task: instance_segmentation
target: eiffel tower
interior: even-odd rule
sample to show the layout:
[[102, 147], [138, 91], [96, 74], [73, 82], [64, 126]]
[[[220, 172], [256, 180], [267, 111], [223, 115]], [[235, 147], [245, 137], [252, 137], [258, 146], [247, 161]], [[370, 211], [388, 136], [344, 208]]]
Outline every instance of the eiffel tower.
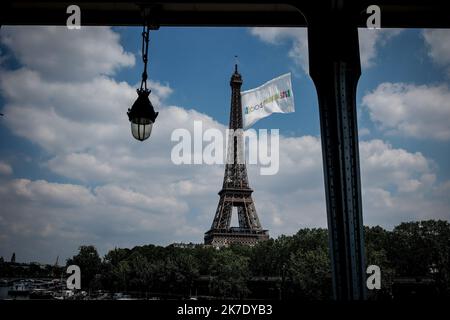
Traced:
[[[249, 186], [246, 167], [244, 159], [243, 142], [243, 129], [241, 99], [240, 91], [243, 81], [236, 64], [235, 69], [230, 81], [231, 91], [231, 109], [229, 126], [230, 132], [228, 144], [227, 160], [222, 188], [219, 193], [220, 198], [214, 219], [210, 230], [205, 233], [204, 239], [206, 244], [212, 245], [218, 247], [236, 243], [236, 244], [253, 245], [259, 241], [263, 241], [269, 239], [268, 231], [262, 229], [251, 194], [253, 191]], [[233, 207], [237, 209], [239, 227], [234, 227], [230, 226], [233, 211]]]

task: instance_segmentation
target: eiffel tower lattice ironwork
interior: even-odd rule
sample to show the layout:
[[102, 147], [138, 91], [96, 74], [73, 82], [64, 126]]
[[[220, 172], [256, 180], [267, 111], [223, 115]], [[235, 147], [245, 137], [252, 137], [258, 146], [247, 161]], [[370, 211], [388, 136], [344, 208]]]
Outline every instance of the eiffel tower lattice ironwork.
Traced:
[[[214, 219], [210, 230], [206, 232], [204, 237], [205, 243], [215, 246], [224, 246], [235, 243], [249, 245], [254, 245], [259, 241], [263, 241], [269, 239], [268, 231], [262, 229], [251, 194], [253, 191], [249, 186], [244, 154], [243, 143], [244, 143], [241, 98], [240, 90], [243, 82], [236, 63], [235, 70], [230, 80], [231, 92], [231, 110], [229, 126], [230, 132], [228, 143], [227, 161], [225, 167], [225, 171], [222, 189], [219, 193], [220, 198]], [[237, 210], [239, 227], [232, 227], [231, 223], [233, 210], [234, 206]]]

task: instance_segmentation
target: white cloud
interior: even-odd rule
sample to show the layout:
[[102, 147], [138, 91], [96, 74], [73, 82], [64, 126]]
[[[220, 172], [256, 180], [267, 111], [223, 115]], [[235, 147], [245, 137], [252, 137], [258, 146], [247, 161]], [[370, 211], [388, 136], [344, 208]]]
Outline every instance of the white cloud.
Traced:
[[444, 141], [450, 140], [450, 124], [448, 120], [450, 117], [450, 91], [446, 84], [438, 85], [417, 85], [401, 83], [382, 83], [374, 90], [363, 97], [363, 105], [368, 109], [371, 119], [378, 124], [380, 128], [389, 134], [393, 134], [422, 139], [432, 139]]
[[[263, 27], [255, 27], [250, 29], [250, 33], [266, 43], [278, 45], [284, 42], [290, 42], [291, 46], [288, 55], [295, 63], [303, 69], [305, 73], [309, 73], [308, 56], [308, 49], [307, 28], [285, 28]], [[358, 30], [359, 34], [360, 54], [362, 68], [367, 68], [375, 66], [378, 50], [382, 47], [391, 39], [401, 33], [401, 29], [381, 29], [371, 30], [362, 28]]]
[[[0, 89], [7, 102], [2, 112], [8, 115], [3, 119], [5, 125], [15, 133], [32, 141], [49, 151], [61, 151], [70, 148], [74, 151], [84, 149], [91, 145], [93, 140], [107, 142], [128, 141], [129, 125], [127, 121], [126, 111], [137, 97], [135, 88], [124, 82], [117, 82], [109, 78], [101, 76], [91, 79], [87, 78], [85, 82], [64, 82], [46, 81], [38, 72], [23, 68], [15, 71], [4, 71], [0, 81]], [[156, 108], [160, 107], [163, 99], [172, 93], [172, 88], [163, 85], [156, 81], [150, 81], [149, 85], [153, 92], [150, 97]], [[66, 143], [76, 137], [76, 143]], [[20, 83], [20, 90], [16, 89]]]
[[[164, 99], [171, 95], [173, 91], [171, 87], [170, 86], [166, 84], [164, 85], [156, 81], [148, 80], [148, 85], [151, 90], [154, 94], [154, 95], [160, 99]], [[154, 103], [158, 105], [162, 103], [159, 100], [154, 102]], [[152, 96], [151, 96], [153, 102], [154, 97]]]
[[448, 182], [440, 183], [437, 178], [438, 168], [435, 162], [419, 152], [413, 153], [400, 148], [395, 148], [383, 141], [376, 139], [368, 141], [360, 142], [361, 179], [363, 196], [364, 223], [370, 225], [381, 225], [387, 227], [393, 227], [401, 222], [431, 219], [441, 219], [450, 220], [450, 199], [440, 192]]
[[359, 127], [359, 129], [358, 134], [360, 138], [370, 135], [370, 130], [367, 128], [363, 127]]
[[[210, 177], [221, 179], [222, 169], [218, 167], [208, 169], [198, 166], [188, 169], [170, 164], [170, 133], [176, 128], [184, 127], [192, 131], [194, 119], [202, 121], [205, 129], [209, 127], [225, 128], [210, 117], [197, 112], [174, 106], [163, 106], [164, 100], [174, 91], [167, 85], [150, 80], [149, 85], [152, 90], [151, 99], [156, 108], [164, 108], [155, 124], [152, 138], [144, 143], [137, 142], [132, 138], [126, 112], [136, 97], [135, 88], [124, 82], [118, 82], [97, 72], [93, 78], [89, 73], [73, 81], [48, 76], [49, 70], [35, 67], [36, 62], [21, 61], [24, 66], [16, 70], [4, 70], [0, 82], [0, 87], [5, 103], [3, 111], [6, 115], [4, 123], [14, 134], [33, 142], [48, 152], [48, 158], [38, 163], [60, 176], [73, 180], [74, 184], [56, 184], [47, 181], [11, 180], [6, 185], [15, 187], [3, 189], [3, 200], [9, 203], [2, 218], [1, 233], [10, 235], [9, 240], [3, 243], [2, 252], [17, 246], [20, 241], [30, 257], [35, 250], [44, 251], [49, 257], [61, 250], [67, 253], [73, 253], [78, 245], [91, 241], [103, 251], [118, 246], [131, 246], [150, 242], [164, 244], [176, 241], [197, 241], [202, 238], [204, 226], [195, 222], [197, 212], [212, 212], [215, 204], [204, 199], [216, 195], [217, 190], [210, 188]], [[114, 70], [123, 65], [119, 56], [110, 68]], [[16, 33], [27, 32], [31, 30], [21, 29], [11, 31], [11, 38]], [[68, 251], [65, 244], [68, 238], [73, 252]], [[82, 205], [85, 198], [91, 199], [89, 204]], [[84, 54], [84, 47], [79, 47], [80, 55]], [[174, 230], [174, 222], [181, 226]], [[79, 193], [84, 189], [83, 198]], [[72, 190], [77, 185], [80, 189]], [[63, 205], [65, 198], [68, 205]], [[75, 211], [74, 204], [79, 204]]]
[[400, 29], [376, 29], [358, 28], [359, 39], [360, 51], [361, 64], [363, 68], [368, 68], [374, 66], [376, 63], [378, 52], [381, 48], [387, 44], [389, 40], [400, 34], [402, 30]]
[[46, 181], [42, 180], [31, 181], [27, 179], [15, 179], [8, 181], [8, 183], [0, 188], [0, 191], [3, 195], [8, 194], [13, 194], [18, 198], [43, 204], [83, 207], [92, 203], [93, 198], [90, 192], [86, 187], [78, 185], [70, 184], [50, 183]]
[[183, 214], [187, 212], [188, 208], [187, 204], [178, 200], [173, 195], [163, 193], [150, 195], [143, 194], [130, 189], [125, 189], [118, 186], [110, 185], [104, 185], [95, 189], [95, 193], [106, 203], [127, 208], [137, 208], [144, 211], [159, 212], [166, 214], [176, 213]]
[[[450, 200], [442, 191], [446, 183], [440, 184], [436, 178], [438, 168], [432, 160], [425, 158], [420, 152], [412, 153], [403, 149], [393, 147], [387, 143], [377, 139], [360, 142], [360, 156], [363, 196], [363, 211], [365, 224], [374, 225], [378, 224], [389, 228], [403, 221], [433, 218], [450, 219]], [[299, 228], [315, 226], [326, 227], [325, 193], [323, 183], [321, 143], [318, 137], [305, 136], [301, 137], [289, 138], [282, 137], [280, 141], [280, 172], [274, 176], [258, 176], [254, 167], [250, 167], [250, 182], [255, 188], [256, 209], [262, 216], [263, 225], [269, 228], [272, 235], [296, 232]]]
[[87, 183], [90, 181], [105, 181], [119, 177], [125, 174], [123, 170], [119, 171], [114, 169], [108, 162], [102, 162], [93, 155], [86, 153], [71, 153], [69, 154], [58, 155], [48, 161], [47, 166], [54, 172], [60, 175], [72, 178]]
[[117, 245], [130, 246], [151, 242], [162, 243], [184, 239], [173, 232], [173, 221], [186, 225], [186, 216], [187, 204], [180, 200], [163, 194], [149, 195], [114, 185], [104, 185], [93, 190], [80, 185], [53, 183], [42, 180], [32, 181], [25, 179], [13, 179], [3, 183], [0, 188], [0, 200], [2, 204], [2, 212], [0, 222], [0, 229], [3, 236], [0, 248], [1, 254], [8, 254], [12, 250], [16, 252], [20, 260], [54, 261], [56, 255], [67, 257], [74, 253], [80, 244], [94, 244], [103, 253]]
[[265, 27], [254, 27], [250, 29], [250, 33], [258, 38], [262, 41], [274, 45], [278, 45], [284, 42], [288, 42], [291, 43], [291, 47], [287, 55], [295, 62], [294, 63], [303, 69], [305, 73], [309, 73], [308, 56], [307, 28], [287, 28]]
[[[205, 114], [175, 106], [165, 106], [165, 100], [172, 92], [171, 87], [152, 80], [152, 99], [161, 111], [150, 139], [143, 143], [135, 141], [131, 135], [126, 110], [136, 96], [135, 89], [127, 83], [115, 81], [98, 71], [94, 77], [84, 76], [72, 82], [46, 75], [53, 70], [29, 65], [24, 59], [22, 69], [3, 72], [0, 87], [5, 103], [5, 124], [13, 133], [34, 143], [47, 152], [37, 163], [64, 179], [66, 183], [4, 177], [0, 189], [1, 212], [0, 217], [0, 254], [9, 255], [15, 250], [19, 259], [53, 261], [58, 253], [62, 258], [74, 254], [79, 245], [91, 243], [97, 246], [102, 254], [115, 246], [124, 247], [150, 243], [163, 244], [179, 241], [201, 242], [205, 231], [209, 228], [219, 199], [217, 194], [222, 184], [224, 166], [188, 165], [175, 166], [170, 160], [171, 148], [176, 144], [169, 140], [174, 128], [185, 128], [192, 132], [194, 121], [202, 121], [204, 129], [213, 127], [223, 131], [226, 127]], [[435, 164], [421, 154], [395, 148], [379, 140], [373, 140], [360, 143], [364, 193], [364, 215], [366, 223], [391, 226], [401, 221], [431, 217], [444, 217], [449, 212], [448, 183], [437, 184]], [[259, 167], [249, 166], [249, 176], [257, 211], [263, 224], [274, 238], [282, 233], [294, 233], [301, 227], [326, 226], [326, 216], [320, 139], [312, 136], [297, 137], [280, 137], [280, 172], [273, 176], [259, 176]], [[109, 70], [114, 70], [124, 65], [119, 54]], [[75, 56], [86, 54], [81, 46], [71, 54]], [[119, 48], [117, 52], [123, 52], [118, 37], [111, 37]], [[31, 33], [31, 29], [13, 31]], [[105, 29], [107, 35], [112, 31]]]
[[135, 58], [133, 54], [124, 51], [120, 43], [119, 35], [107, 27], [91, 27], [78, 30], [69, 30], [63, 26], [58, 27], [48, 26], [34, 26], [32, 30], [28, 27], [3, 27], [0, 36], [0, 41], [9, 48], [20, 61], [31, 69], [38, 72], [50, 80], [77, 81], [91, 78], [100, 75], [113, 75], [119, 67], [134, 66]]
[[367, 181], [366, 184], [372, 188], [379, 188], [390, 189], [395, 188], [394, 190], [400, 192], [414, 192], [419, 190], [419, 188], [427, 189], [435, 182], [436, 178], [433, 172], [436, 166], [433, 162], [427, 159], [420, 152], [411, 153], [403, 149], [395, 148], [381, 140], [371, 140], [360, 143], [360, 153], [362, 165], [362, 177]]
[[[14, 180], [0, 190], [0, 201], [5, 204], [6, 211], [16, 215], [4, 215], [0, 227], [9, 237], [2, 250], [17, 245], [10, 230], [15, 230], [14, 235], [27, 244], [26, 248], [38, 248], [52, 240], [55, 244], [47, 248], [45, 254], [51, 255], [63, 251], [69, 254], [81, 243], [93, 242], [102, 252], [115, 246], [129, 246], [151, 242], [165, 244], [175, 241], [186, 241], [201, 242], [204, 233], [210, 226], [218, 200], [217, 192], [222, 184], [223, 166], [176, 166], [170, 163], [169, 153], [171, 145], [168, 134], [158, 138], [165, 147], [150, 149], [145, 153], [146, 161], [141, 161], [140, 156], [133, 156], [132, 149], [124, 155], [90, 154], [92, 158], [82, 156], [80, 162], [86, 161], [86, 165], [77, 165], [77, 172], [91, 183], [99, 183], [98, 187], [92, 190], [82, 185], [65, 185], [42, 181]], [[450, 205], [447, 195], [436, 181], [436, 165], [421, 154], [395, 148], [380, 140], [371, 140], [360, 144], [364, 208], [364, 219], [367, 224], [380, 224], [389, 228], [401, 221], [429, 218], [446, 218]], [[322, 172], [320, 139], [311, 136], [280, 138], [280, 172], [274, 176], [259, 176], [257, 166], [249, 166], [249, 177], [257, 210], [264, 227], [269, 229], [272, 236], [294, 233], [301, 227], [326, 227], [326, 214]], [[96, 162], [108, 161], [114, 170], [109, 177], [96, 176], [89, 164], [94, 157]], [[62, 161], [60, 175], [71, 176], [73, 163]], [[188, 118], [180, 117], [187, 124], [193, 123], [195, 112], [180, 111]], [[115, 170], [128, 172], [128, 176], [115, 175]], [[25, 242], [31, 237], [39, 238], [38, 242]], [[60, 245], [66, 241], [72, 245], [67, 249], [68, 244]], [[20, 236], [23, 231], [28, 238]]]
[[427, 29], [422, 31], [422, 35], [428, 48], [428, 54], [434, 62], [438, 65], [447, 69], [448, 76], [450, 73], [450, 30], [446, 29]]
[[3, 161], [0, 161], [0, 175], [11, 175], [13, 172], [13, 170], [11, 166], [7, 163]]

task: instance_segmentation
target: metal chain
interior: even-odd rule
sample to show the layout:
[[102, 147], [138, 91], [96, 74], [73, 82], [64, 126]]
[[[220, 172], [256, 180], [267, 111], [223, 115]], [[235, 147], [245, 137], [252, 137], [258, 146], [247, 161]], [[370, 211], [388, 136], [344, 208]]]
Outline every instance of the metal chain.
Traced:
[[144, 23], [142, 35], [142, 57], [144, 65], [144, 70], [142, 74], [141, 86], [140, 87], [141, 90], [145, 89], [147, 92], [147, 77], [148, 79], [147, 70], [148, 55], [149, 35], [150, 29], [148, 25]]

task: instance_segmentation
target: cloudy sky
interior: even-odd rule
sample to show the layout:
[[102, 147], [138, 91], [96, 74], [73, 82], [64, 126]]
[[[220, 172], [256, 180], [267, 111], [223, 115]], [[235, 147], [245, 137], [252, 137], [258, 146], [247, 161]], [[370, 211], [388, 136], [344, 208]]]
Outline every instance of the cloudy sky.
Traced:
[[[273, 237], [283, 234], [293, 234], [301, 227], [326, 227], [326, 220], [317, 96], [308, 72], [306, 29], [254, 28], [162, 28], [151, 35], [149, 72], [151, 81], [153, 103], [160, 113], [150, 139], [142, 143], [132, 138], [126, 112], [134, 100], [142, 66], [140, 59], [140, 28], [112, 28], [100, 27], [69, 30], [63, 27], [3, 27], [0, 31], [0, 112], [4, 114], [0, 121], [0, 255], [8, 259], [14, 251], [19, 261], [54, 262], [57, 255], [64, 259], [74, 254], [80, 244], [94, 244], [102, 254], [115, 247], [129, 247], [151, 243], [165, 245], [175, 242], [201, 242], [213, 219], [223, 178], [223, 165], [174, 165], [170, 159], [172, 130], [179, 128], [192, 130], [194, 120], [202, 121], [204, 128], [226, 128], [229, 115], [230, 97], [229, 79], [233, 70], [234, 55], [238, 55], [244, 90], [255, 87], [283, 73], [292, 72], [296, 107], [295, 114], [276, 114], [259, 121], [253, 128], [280, 128], [280, 171], [274, 176], [261, 176], [257, 165], [249, 166], [249, 177], [258, 214], [263, 225]], [[360, 138], [364, 223], [391, 228], [400, 222], [423, 219], [450, 219], [450, 81], [450, 32], [441, 30], [359, 30], [363, 73], [359, 83], [357, 100]]]

